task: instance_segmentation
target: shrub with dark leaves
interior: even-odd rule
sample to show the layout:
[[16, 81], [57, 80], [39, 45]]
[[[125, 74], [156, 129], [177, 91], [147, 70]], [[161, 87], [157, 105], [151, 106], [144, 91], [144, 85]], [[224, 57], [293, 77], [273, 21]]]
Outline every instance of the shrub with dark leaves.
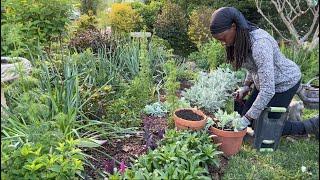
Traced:
[[71, 48], [76, 50], [79, 52], [85, 51], [86, 49], [91, 48], [94, 53], [98, 52], [98, 49], [102, 49], [110, 48], [111, 39], [110, 41], [111, 33], [111, 31], [105, 31], [103, 32], [99, 30], [94, 28], [89, 28], [91, 29], [76, 32], [75, 36], [70, 40], [69, 44], [69, 48]]

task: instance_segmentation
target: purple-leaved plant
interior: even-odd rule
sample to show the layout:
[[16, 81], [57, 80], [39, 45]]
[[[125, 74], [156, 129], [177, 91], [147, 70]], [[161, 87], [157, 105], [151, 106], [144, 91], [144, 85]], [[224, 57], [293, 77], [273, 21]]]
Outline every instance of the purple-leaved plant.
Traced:
[[105, 171], [111, 174], [115, 173], [114, 172], [115, 164], [115, 160], [113, 159], [108, 159], [104, 160], [104, 167]]

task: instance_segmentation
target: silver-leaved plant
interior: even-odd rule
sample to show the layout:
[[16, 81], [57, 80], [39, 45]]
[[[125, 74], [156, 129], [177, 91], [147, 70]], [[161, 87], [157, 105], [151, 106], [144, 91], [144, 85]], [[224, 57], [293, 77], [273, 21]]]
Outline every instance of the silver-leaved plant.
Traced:
[[223, 111], [219, 109], [215, 114], [216, 119], [216, 123], [215, 123], [218, 128], [224, 130], [226, 129], [231, 130], [237, 131], [237, 129], [240, 129], [241, 123], [240, 125], [241, 116], [236, 112], [235, 111], [229, 114], [225, 111]]
[[150, 115], [156, 117], [164, 117], [168, 111], [166, 107], [163, 103], [157, 102], [154, 103], [150, 105], [146, 105], [143, 111], [148, 115]]
[[197, 81], [191, 88], [186, 90], [182, 95], [193, 105], [197, 106], [199, 108], [203, 108], [210, 113], [214, 114], [218, 109], [224, 108], [227, 101], [231, 96], [231, 94], [236, 88], [237, 84], [240, 80], [236, 77], [236, 73], [228, 68], [219, 68], [215, 71], [208, 73], [210, 74], [201, 72]]

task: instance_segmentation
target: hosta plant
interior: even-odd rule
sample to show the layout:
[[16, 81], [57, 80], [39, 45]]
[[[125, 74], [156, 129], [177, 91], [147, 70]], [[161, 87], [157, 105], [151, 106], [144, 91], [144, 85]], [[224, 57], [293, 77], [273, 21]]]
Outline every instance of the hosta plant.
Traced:
[[191, 88], [186, 90], [182, 95], [193, 105], [203, 109], [209, 113], [214, 114], [219, 109], [224, 108], [227, 101], [231, 96], [231, 94], [236, 88], [236, 86], [239, 80], [236, 76], [236, 73], [232, 71], [228, 68], [218, 68], [217, 70], [209, 73], [209, 74], [201, 72], [199, 77], [197, 81]]

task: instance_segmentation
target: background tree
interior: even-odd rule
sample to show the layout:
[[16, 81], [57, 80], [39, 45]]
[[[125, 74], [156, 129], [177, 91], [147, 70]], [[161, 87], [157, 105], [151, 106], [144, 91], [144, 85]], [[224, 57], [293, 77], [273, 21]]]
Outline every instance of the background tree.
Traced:
[[[317, 1], [311, 0], [306, 1], [290, 0], [276, 0], [278, 1], [272, 0], [270, 1], [273, 5], [279, 15], [280, 19], [287, 29], [291, 38], [290, 38], [279, 29], [275, 24], [264, 12], [262, 8], [264, 2], [260, 0], [255, 0], [258, 11], [262, 16], [283, 39], [287, 41], [292, 42], [300, 46], [306, 42], [310, 42], [308, 49], [311, 50], [317, 47], [319, 40], [318, 33], [319, 35], [319, 5]], [[305, 17], [313, 20], [308, 22], [301, 20]]]

